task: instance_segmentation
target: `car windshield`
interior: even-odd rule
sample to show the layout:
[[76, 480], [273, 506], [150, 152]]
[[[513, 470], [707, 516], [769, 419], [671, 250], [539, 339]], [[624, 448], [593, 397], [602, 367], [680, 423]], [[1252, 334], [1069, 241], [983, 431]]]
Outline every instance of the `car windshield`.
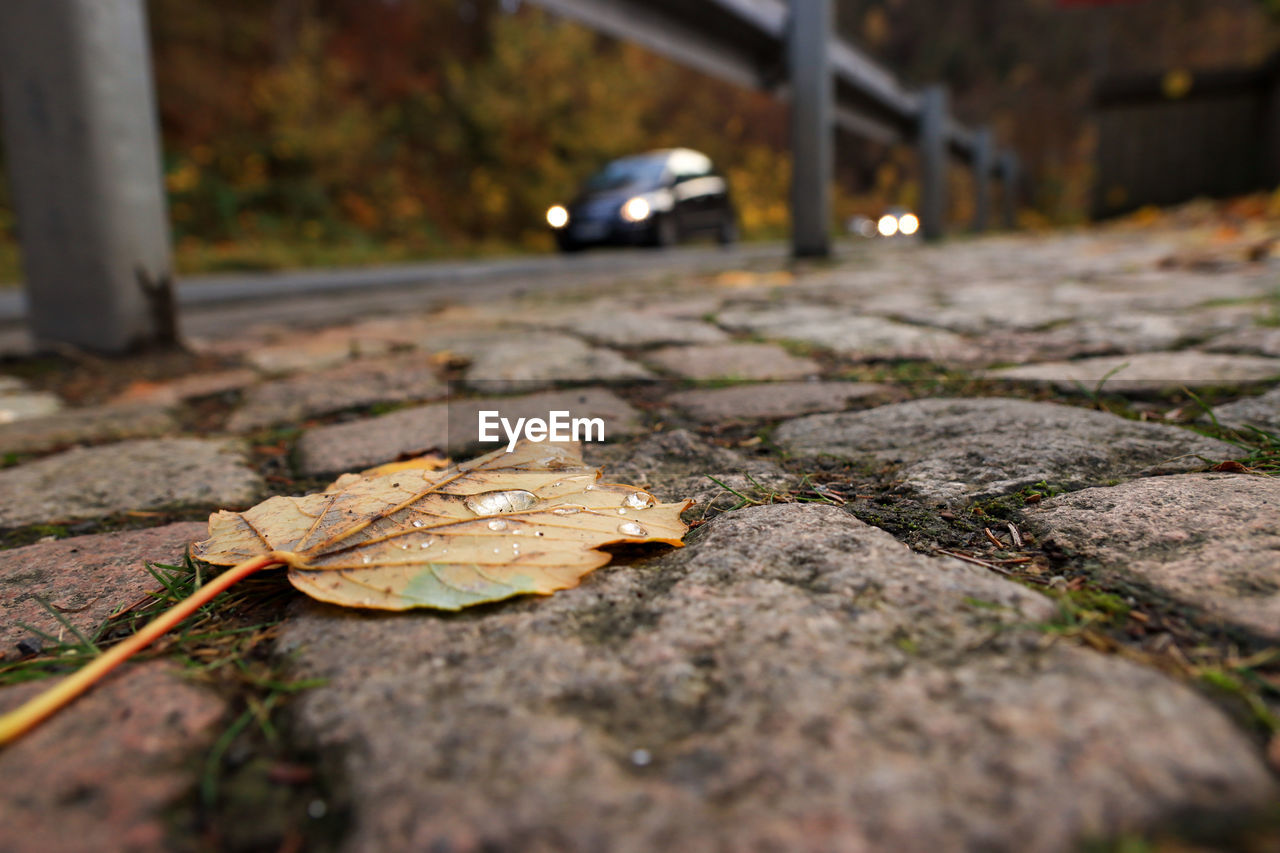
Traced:
[[587, 180], [584, 188], [590, 192], [606, 191], [636, 185], [656, 185], [664, 172], [666, 157], [642, 155], [620, 159], [611, 162]]

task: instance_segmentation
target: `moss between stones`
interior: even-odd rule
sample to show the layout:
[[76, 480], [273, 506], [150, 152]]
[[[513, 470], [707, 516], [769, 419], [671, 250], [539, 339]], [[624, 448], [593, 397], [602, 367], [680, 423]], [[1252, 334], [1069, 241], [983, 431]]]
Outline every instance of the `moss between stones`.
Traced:
[[286, 702], [264, 707], [261, 694], [254, 700], [263, 717], [237, 727], [244, 718], [229, 716], [212, 748], [190, 753], [185, 762], [186, 773], [198, 781], [184, 798], [172, 805], [164, 815], [171, 849], [190, 851], [304, 849], [324, 853], [340, 850], [351, 825], [349, 800], [343, 771], [338, 760], [325, 760], [292, 732]]
[[920, 550], [965, 547], [974, 535], [981, 532], [981, 525], [968, 514], [957, 512], [950, 518], [944, 517], [941, 510], [926, 507], [910, 499], [882, 496], [871, 500], [856, 500], [847, 505], [850, 512], [861, 521], [884, 530], [914, 549]]
[[156, 527], [183, 521], [207, 521], [211, 507], [170, 506], [147, 512], [145, 516], [121, 514], [61, 524], [39, 524], [0, 531], [0, 551], [33, 544], [48, 537], [62, 539], [74, 536], [91, 535]]

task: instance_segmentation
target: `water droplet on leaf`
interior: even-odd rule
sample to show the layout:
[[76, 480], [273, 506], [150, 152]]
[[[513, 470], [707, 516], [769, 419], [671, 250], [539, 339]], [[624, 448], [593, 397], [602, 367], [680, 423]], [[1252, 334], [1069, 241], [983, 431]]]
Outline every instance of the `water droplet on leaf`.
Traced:
[[637, 491], [630, 494], [625, 498], [623, 505], [626, 507], [636, 509], [643, 509], [654, 505], [655, 501], [652, 496], [644, 492]]
[[534, 494], [526, 490], [508, 490], [484, 492], [467, 497], [464, 503], [467, 508], [478, 515], [484, 516], [528, 510], [537, 504], [538, 500]]
[[634, 522], [629, 521], [621, 523], [617, 528], [619, 532], [629, 536], [647, 536], [647, 530], [640, 525]]

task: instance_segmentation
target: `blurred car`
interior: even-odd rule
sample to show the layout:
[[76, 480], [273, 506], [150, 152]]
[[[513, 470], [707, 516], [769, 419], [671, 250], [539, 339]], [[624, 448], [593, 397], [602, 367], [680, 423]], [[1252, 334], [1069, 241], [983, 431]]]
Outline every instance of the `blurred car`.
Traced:
[[916, 215], [900, 207], [891, 207], [877, 219], [873, 220], [864, 216], [857, 216], [850, 219], [846, 226], [849, 233], [865, 237], [892, 237], [897, 235], [912, 236], [919, 230], [920, 222]]
[[561, 251], [573, 251], [589, 245], [614, 244], [669, 246], [698, 234], [709, 235], [726, 245], [737, 240], [737, 222], [726, 179], [717, 172], [708, 156], [685, 147], [647, 152], [614, 160], [589, 178], [569, 204], [551, 206], [545, 215]]

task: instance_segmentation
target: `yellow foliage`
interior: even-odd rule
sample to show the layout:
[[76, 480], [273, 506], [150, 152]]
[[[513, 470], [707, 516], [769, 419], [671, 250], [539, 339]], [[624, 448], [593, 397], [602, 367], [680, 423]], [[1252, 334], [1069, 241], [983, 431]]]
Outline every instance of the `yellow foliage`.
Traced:
[[786, 202], [790, 184], [790, 163], [784, 153], [762, 145], [752, 145], [744, 148], [737, 163], [727, 168], [727, 175], [739, 215], [741, 230], [746, 237], [775, 237], [785, 233], [789, 226], [789, 213]]
[[200, 172], [194, 163], [187, 161], [166, 176], [165, 181], [167, 189], [171, 192], [177, 193], [189, 191], [198, 185], [200, 178]]

